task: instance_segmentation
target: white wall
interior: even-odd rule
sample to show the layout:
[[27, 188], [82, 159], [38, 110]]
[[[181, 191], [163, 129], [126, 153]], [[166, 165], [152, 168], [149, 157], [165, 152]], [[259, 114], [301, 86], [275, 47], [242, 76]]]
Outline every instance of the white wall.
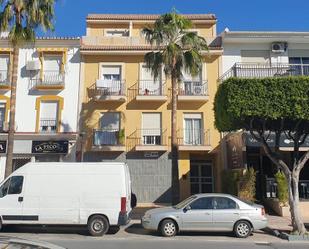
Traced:
[[41, 96], [48, 95], [56, 95], [64, 98], [64, 108], [63, 108], [61, 120], [64, 125], [61, 128], [60, 132], [77, 132], [77, 124], [79, 115], [78, 111], [79, 95], [79, 86], [80, 56], [78, 47], [70, 47], [68, 51], [67, 62], [65, 68], [65, 86], [64, 90], [58, 91], [29, 91], [30, 80], [29, 75], [29, 71], [26, 70], [26, 62], [31, 59], [37, 59], [38, 55], [35, 49], [24, 48], [20, 50], [19, 67], [19, 76], [17, 86], [16, 119], [16, 132], [35, 132], [36, 120], [36, 111], [35, 109], [36, 99]]
[[309, 57], [309, 40], [308, 44], [300, 43], [288, 43], [288, 48], [287, 52], [282, 54], [278, 54], [271, 52], [270, 47], [271, 49], [271, 43], [276, 41], [275, 38], [274, 40], [265, 42], [258, 42], [254, 43], [251, 39], [248, 43], [240, 42], [238, 43], [234, 42], [232, 43], [223, 41], [224, 52], [222, 60], [222, 72], [224, 73], [228, 71], [234, 64], [241, 61], [241, 50], [269, 50], [270, 53], [271, 63], [288, 63], [289, 51], [294, 50], [299, 50], [300, 54], [301, 54], [305, 57]]

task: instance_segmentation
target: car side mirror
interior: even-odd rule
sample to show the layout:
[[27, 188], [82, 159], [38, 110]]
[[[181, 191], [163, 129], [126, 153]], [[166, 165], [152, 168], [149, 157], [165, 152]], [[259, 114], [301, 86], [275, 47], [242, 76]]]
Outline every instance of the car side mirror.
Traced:
[[191, 208], [189, 204], [188, 206], [186, 206], [183, 210], [185, 213], [189, 210], [191, 210]]

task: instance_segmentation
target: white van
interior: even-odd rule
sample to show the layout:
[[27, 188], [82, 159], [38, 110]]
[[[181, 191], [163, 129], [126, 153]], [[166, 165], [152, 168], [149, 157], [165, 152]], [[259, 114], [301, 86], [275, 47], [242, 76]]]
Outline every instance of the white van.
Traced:
[[12, 224], [38, 224], [47, 225], [51, 224], [64, 225], [87, 225], [90, 234], [94, 236], [99, 236], [105, 234], [108, 230], [110, 225], [125, 225], [129, 220], [129, 214], [131, 210], [131, 184], [128, 166], [124, 163], [56, 163], [29, 163], [15, 171], [6, 179], [0, 184], [0, 211], [1, 225]]

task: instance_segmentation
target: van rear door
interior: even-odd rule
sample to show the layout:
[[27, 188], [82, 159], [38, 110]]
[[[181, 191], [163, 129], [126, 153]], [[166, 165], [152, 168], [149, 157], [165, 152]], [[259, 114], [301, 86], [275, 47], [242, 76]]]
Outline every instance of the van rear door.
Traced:
[[13, 224], [22, 223], [28, 217], [24, 217], [22, 213], [23, 203], [23, 194], [24, 176], [19, 176], [15, 175], [17, 176], [12, 176], [5, 181], [0, 187], [0, 214], [2, 217], [2, 222], [5, 224]]

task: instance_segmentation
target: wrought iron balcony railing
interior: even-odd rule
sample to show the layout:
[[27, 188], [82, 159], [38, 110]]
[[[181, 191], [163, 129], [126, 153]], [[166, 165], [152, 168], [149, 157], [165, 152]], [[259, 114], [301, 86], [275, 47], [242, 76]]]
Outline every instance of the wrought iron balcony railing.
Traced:
[[261, 63], [235, 63], [232, 67], [219, 78], [219, 83], [231, 77], [248, 78], [258, 78], [273, 77], [296, 76], [309, 75], [309, 65], [303, 64], [298, 64], [278, 63], [274, 64], [266, 63], [265, 64]]
[[208, 94], [208, 82], [206, 81], [184, 81], [180, 83], [179, 88], [178, 95], [183, 96], [207, 96]]
[[140, 80], [139, 83], [139, 88], [138, 95], [151, 96], [162, 96], [165, 94], [164, 90], [165, 84], [161, 82], [163, 81], [145, 80]]
[[41, 119], [40, 122], [40, 132], [45, 133], [53, 133], [57, 132], [57, 126], [58, 128], [57, 120], [55, 119]]
[[93, 132], [93, 145], [96, 146], [106, 146], [119, 145], [123, 145], [124, 143], [124, 138], [121, 137], [121, 131], [120, 131], [117, 129], [95, 129]]
[[182, 129], [178, 130], [178, 143], [179, 145], [200, 146], [210, 146], [210, 130], [198, 129]]
[[125, 81], [123, 80], [97, 80], [97, 83], [93, 85], [89, 88], [89, 93], [90, 97], [94, 97], [94, 96], [98, 97], [111, 96], [125, 96]]
[[32, 87], [63, 87], [65, 82], [65, 75], [63, 72], [51, 70], [48, 70], [44, 71], [42, 76], [40, 75], [39, 75], [32, 79]]
[[160, 129], [139, 129], [136, 131], [137, 141], [137, 145], [167, 145], [167, 141], [166, 130]]

